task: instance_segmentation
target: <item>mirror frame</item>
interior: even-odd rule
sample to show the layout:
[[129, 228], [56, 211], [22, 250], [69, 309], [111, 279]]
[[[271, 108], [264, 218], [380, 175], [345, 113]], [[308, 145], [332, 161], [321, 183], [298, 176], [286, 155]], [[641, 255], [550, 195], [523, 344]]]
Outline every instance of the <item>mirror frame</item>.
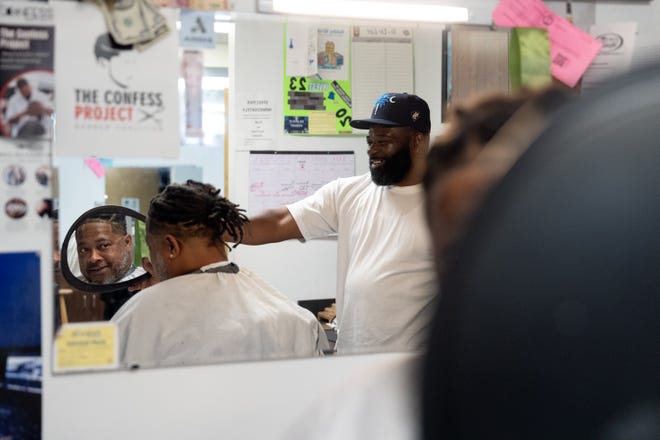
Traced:
[[149, 278], [151, 275], [147, 272], [132, 279], [117, 283], [103, 284], [93, 284], [82, 281], [72, 273], [68, 263], [68, 248], [71, 237], [77, 229], [88, 217], [99, 214], [119, 214], [132, 217], [146, 223], [146, 218], [143, 214], [128, 208], [117, 205], [103, 205], [88, 210], [78, 217], [67, 232], [60, 251], [61, 259], [61, 270], [62, 274], [66, 280], [74, 288], [83, 291], [98, 294], [122, 290]]

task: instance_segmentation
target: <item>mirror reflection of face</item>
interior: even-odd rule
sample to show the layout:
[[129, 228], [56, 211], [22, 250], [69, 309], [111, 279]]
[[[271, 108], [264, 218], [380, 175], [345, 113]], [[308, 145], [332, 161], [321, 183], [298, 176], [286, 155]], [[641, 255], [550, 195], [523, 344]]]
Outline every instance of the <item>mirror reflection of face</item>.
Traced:
[[115, 233], [112, 229], [112, 224], [108, 222], [92, 222], [83, 224], [77, 228], [76, 233], [77, 250], [81, 273], [90, 282], [94, 284], [109, 284], [117, 282], [128, 272], [132, 265], [133, 256], [132, 247], [132, 239], [130, 235]]

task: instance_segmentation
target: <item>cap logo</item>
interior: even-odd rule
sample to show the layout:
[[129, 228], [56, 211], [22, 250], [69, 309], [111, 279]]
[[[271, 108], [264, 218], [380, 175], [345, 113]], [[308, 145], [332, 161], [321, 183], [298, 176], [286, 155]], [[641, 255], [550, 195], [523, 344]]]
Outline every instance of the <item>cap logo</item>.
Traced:
[[414, 112], [413, 112], [411, 116], [413, 121], [415, 121], [420, 117], [420, 113], [416, 111]]
[[392, 103], [396, 102], [394, 100], [395, 96], [394, 95], [382, 94], [377, 100], [373, 108], [372, 115], [372, 117], [375, 117], [379, 110], [381, 106], [386, 104], [388, 103]]

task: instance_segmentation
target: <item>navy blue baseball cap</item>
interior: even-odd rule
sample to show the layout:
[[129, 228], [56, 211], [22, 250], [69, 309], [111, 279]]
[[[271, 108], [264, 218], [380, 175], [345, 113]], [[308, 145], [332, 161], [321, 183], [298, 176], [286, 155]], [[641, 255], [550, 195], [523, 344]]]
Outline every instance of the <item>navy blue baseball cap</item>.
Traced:
[[374, 124], [398, 127], [403, 127], [408, 126], [424, 134], [429, 134], [431, 126], [429, 105], [423, 99], [416, 95], [404, 93], [385, 93], [379, 97], [374, 105], [370, 119], [352, 120], [350, 123], [351, 127], [359, 129], [368, 129]]

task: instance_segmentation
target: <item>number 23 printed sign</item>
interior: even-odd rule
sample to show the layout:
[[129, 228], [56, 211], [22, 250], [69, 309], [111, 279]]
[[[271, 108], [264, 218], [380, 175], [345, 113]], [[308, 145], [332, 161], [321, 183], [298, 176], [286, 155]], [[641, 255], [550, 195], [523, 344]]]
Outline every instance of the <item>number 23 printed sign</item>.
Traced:
[[351, 89], [348, 60], [348, 32], [342, 27], [326, 27], [318, 29], [318, 40], [315, 53], [309, 55], [316, 58], [310, 60], [310, 64], [316, 64], [315, 74], [293, 76], [284, 75], [284, 131], [293, 134], [326, 135], [352, 133], [350, 124], [352, 114]]

